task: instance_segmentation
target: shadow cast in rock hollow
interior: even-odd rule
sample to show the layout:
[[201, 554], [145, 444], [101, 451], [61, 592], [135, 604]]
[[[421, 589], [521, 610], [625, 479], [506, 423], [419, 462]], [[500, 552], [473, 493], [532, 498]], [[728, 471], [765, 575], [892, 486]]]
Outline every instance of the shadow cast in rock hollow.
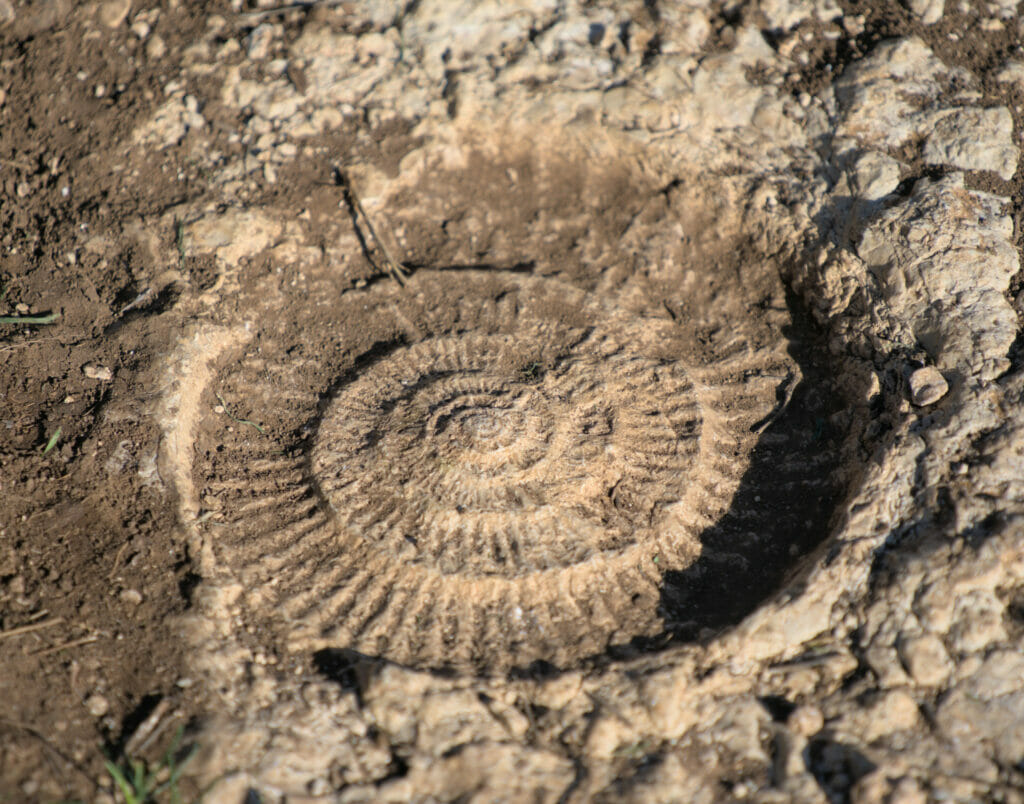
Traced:
[[[832, 422], [833, 415], [845, 406], [834, 386], [820, 332], [790, 293], [787, 301], [793, 321], [783, 332], [789, 341], [788, 352], [799, 366], [802, 376], [783, 411], [762, 432], [727, 514], [699, 536], [704, 549], [700, 558], [686, 570], [666, 572], [661, 591], [661, 607], [667, 631], [655, 643], [692, 641], [740, 621], [778, 587], [799, 561], [828, 535], [831, 516], [840, 492], [836, 478], [844, 435]], [[650, 648], [647, 643], [632, 646]]]

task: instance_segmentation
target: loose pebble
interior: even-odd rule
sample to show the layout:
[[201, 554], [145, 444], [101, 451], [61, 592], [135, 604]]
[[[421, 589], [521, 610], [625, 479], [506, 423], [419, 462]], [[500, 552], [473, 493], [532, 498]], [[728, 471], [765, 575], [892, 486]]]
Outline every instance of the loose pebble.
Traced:
[[915, 682], [923, 686], [936, 686], [945, 682], [951, 671], [950, 659], [942, 642], [933, 634], [925, 634], [904, 639], [899, 643], [898, 652], [902, 663]]
[[131, 7], [131, 0], [108, 0], [100, 7], [99, 14], [100, 22], [108, 28], [116, 28], [120, 26], [127, 16]]
[[931, 405], [944, 397], [948, 391], [948, 384], [940, 372], [935, 367], [927, 366], [914, 371], [909, 380], [910, 398], [914, 405], [921, 406]]
[[813, 705], [802, 705], [794, 709], [787, 719], [786, 723], [790, 730], [803, 737], [810, 737], [820, 732], [824, 725], [824, 718], [820, 709]]
[[121, 601], [130, 605], [139, 605], [142, 601], [143, 598], [141, 593], [134, 589], [125, 589], [120, 592], [119, 597]]
[[104, 696], [98, 693], [94, 693], [86, 699], [85, 704], [87, 710], [93, 717], [101, 717], [107, 714], [109, 710], [109, 702]]
[[85, 376], [89, 378], [104, 381], [111, 381], [113, 377], [113, 373], [110, 368], [94, 364], [87, 364], [82, 369]]

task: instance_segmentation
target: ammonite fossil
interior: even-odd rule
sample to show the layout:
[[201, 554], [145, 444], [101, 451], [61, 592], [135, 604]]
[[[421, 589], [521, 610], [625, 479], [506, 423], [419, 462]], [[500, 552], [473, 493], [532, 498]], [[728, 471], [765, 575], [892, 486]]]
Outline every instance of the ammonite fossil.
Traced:
[[551, 279], [504, 271], [418, 271], [403, 290], [386, 282], [346, 294], [328, 309], [316, 305], [307, 322], [259, 322], [254, 340], [215, 368], [205, 397], [192, 469], [200, 516], [219, 563], [231, 569], [247, 591], [248, 608], [291, 649], [349, 648], [414, 666], [522, 666], [539, 659], [561, 666], [662, 628], [659, 600], [665, 572], [684, 570], [702, 555], [701, 535], [727, 511], [756, 437], [753, 426], [771, 411], [786, 370], [777, 354], [756, 352], [739, 339], [702, 361], [672, 320], [620, 309], [612, 300]]

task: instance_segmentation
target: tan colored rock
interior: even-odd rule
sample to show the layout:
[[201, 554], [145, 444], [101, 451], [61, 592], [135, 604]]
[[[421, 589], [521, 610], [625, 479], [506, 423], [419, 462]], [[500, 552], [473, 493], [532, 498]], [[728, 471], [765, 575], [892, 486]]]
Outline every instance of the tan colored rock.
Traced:
[[603, 715], [597, 717], [592, 724], [585, 748], [588, 755], [601, 759], [611, 758], [619, 749], [636, 741], [636, 733], [630, 726], [615, 716]]
[[927, 804], [927, 794], [916, 780], [909, 776], [904, 776], [897, 781], [892, 792], [889, 797], [887, 804]]
[[109, 710], [109, 702], [106, 697], [98, 693], [94, 693], [87, 698], [85, 702], [86, 708], [91, 715], [95, 717], [103, 717]]
[[131, 9], [131, 0], [108, 0], [100, 7], [99, 14], [99, 19], [102, 24], [109, 28], [117, 28], [123, 23]]
[[944, 9], [944, 0], [907, 0], [907, 5], [910, 9], [921, 21], [925, 25], [931, 25], [936, 23], [942, 18]]
[[903, 664], [915, 682], [923, 686], [937, 686], [943, 684], [949, 677], [952, 666], [947, 652], [941, 640], [933, 634], [923, 634], [901, 640], [898, 645], [898, 653]]
[[554, 710], [559, 710], [565, 707], [581, 692], [583, 679], [581, 674], [577, 672], [569, 672], [545, 681], [538, 685], [533, 695], [533, 700], [538, 704]]
[[985, 170], [995, 172], [1005, 181], [1010, 180], [1016, 171], [1020, 152], [1013, 142], [1013, 121], [1009, 110], [1003, 107], [987, 109], [962, 108], [942, 117], [936, 124], [924, 147], [924, 159], [930, 164], [945, 164], [968, 170]]
[[919, 723], [920, 715], [917, 703], [908, 693], [901, 691], [893, 691], [884, 695], [870, 710], [873, 716], [867, 735], [869, 741], [897, 731], [905, 731], [911, 729]]
[[88, 378], [108, 382], [113, 379], [113, 373], [111, 369], [107, 367], [93, 364], [86, 364], [82, 370], [84, 375]]
[[791, 712], [786, 722], [791, 731], [806, 738], [818, 733], [824, 727], [824, 717], [820, 709], [813, 705], [801, 705]]
[[918, 406], [925, 406], [935, 403], [945, 396], [948, 391], [948, 384], [940, 372], [935, 367], [927, 366], [913, 372], [908, 380], [911, 401]]

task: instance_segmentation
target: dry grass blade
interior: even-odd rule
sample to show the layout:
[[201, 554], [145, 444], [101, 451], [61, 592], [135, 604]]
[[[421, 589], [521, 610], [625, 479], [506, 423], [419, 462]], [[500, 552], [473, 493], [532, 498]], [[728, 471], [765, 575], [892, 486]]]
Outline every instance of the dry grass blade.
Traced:
[[38, 656], [47, 655], [64, 650], [85, 645], [90, 644], [99, 640], [99, 636], [90, 636], [75, 640], [38, 651], [32, 654]]
[[[409, 275], [406, 269], [392, 255], [386, 244], [377, 232], [371, 220], [362, 205], [350, 179], [343, 167], [334, 165], [334, 173], [337, 184], [341, 186], [347, 202], [364, 224], [383, 255], [386, 268], [388, 272], [400, 285], [404, 286], [404, 281]], [[371, 258], [367, 252], [367, 259]]]
[[9, 629], [5, 631], [0, 631], [0, 640], [10, 637], [28, 633], [62, 623], [64, 620], [61, 616], [56, 618]]
[[60, 317], [59, 313], [54, 312], [49, 314], [33, 315], [0, 316], [0, 324], [27, 325], [42, 325], [54, 323]]

